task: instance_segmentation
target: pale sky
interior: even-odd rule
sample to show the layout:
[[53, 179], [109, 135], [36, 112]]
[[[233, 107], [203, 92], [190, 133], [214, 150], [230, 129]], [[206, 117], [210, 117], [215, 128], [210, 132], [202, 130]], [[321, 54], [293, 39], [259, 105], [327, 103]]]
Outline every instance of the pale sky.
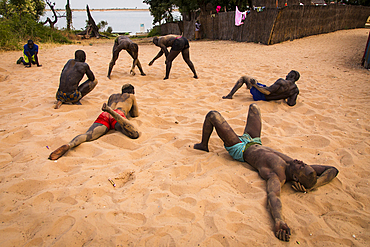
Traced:
[[[99, 9], [120, 8], [131, 8], [148, 9], [149, 7], [150, 6], [142, 2], [144, 1], [142, 0], [92, 0], [69, 0], [71, 9], [85, 9], [88, 4], [90, 9]], [[51, 0], [51, 2], [55, 2], [55, 8], [58, 9], [64, 9], [67, 2], [67, 0]], [[48, 5], [45, 9], [49, 9]]]

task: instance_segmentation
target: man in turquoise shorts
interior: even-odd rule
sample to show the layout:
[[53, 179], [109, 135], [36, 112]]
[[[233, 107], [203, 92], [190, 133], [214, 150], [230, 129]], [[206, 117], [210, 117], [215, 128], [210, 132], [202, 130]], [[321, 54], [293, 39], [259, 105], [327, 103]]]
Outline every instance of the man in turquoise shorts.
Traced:
[[195, 144], [193, 148], [209, 152], [208, 145], [209, 140], [214, 128], [232, 157], [237, 160], [246, 162], [251, 166], [258, 171], [259, 175], [267, 182], [267, 199], [271, 214], [275, 222], [274, 228], [275, 236], [281, 240], [285, 241], [289, 241], [291, 233], [290, 229], [283, 219], [282, 212], [282, 204], [280, 199], [281, 186], [291, 180], [293, 189], [300, 192], [307, 192], [329, 182], [337, 176], [338, 171], [335, 167], [319, 165], [308, 165], [301, 161], [291, 158], [284, 154], [274, 150], [261, 144], [261, 116], [259, 107], [255, 104], [251, 104], [249, 108], [247, 119], [247, 123], [242, 137], [238, 136], [218, 111], [211, 111], [207, 114], [203, 124], [202, 137], [201, 143]]
[[224, 99], [231, 99], [238, 89], [245, 83], [253, 97], [254, 102], [260, 100], [264, 101], [281, 100], [285, 100], [289, 106], [294, 106], [299, 92], [298, 88], [295, 82], [299, 80], [300, 76], [299, 72], [292, 70], [287, 75], [285, 79], [279, 78], [275, 83], [268, 87], [265, 85], [260, 83], [255, 79], [251, 77], [247, 76], [242, 76], [236, 83], [228, 95], [221, 97]]
[[17, 64], [23, 63], [26, 67], [31, 67], [31, 64], [36, 64], [38, 68], [39, 67], [43, 66], [39, 64], [38, 57], [38, 45], [34, 44], [35, 43], [31, 40], [28, 40], [27, 44], [24, 45], [24, 57], [20, 57], [17, 61]]

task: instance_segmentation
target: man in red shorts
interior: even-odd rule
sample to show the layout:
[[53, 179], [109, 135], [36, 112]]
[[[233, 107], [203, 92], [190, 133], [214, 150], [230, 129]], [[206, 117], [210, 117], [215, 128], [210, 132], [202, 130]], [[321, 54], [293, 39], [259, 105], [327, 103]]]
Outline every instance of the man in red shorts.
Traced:
[[122, 94], [112, 94], [108, 100], [108, 104], [104, 103], [102, 107], [102, 112], [95, 121], [85, 133], [77, 136], [68, 143], [60, 147], [50, 154], [49, 159], [52, 160], [56, 160], [65, 154], [69, 150], [74, 147], [79, 145], [84, 142], [88, 141], [92, 141], [97, 139], [112, 129], [118, 130], [127, 136], [133, 139], [137, 139], [139, 136], [139, 132], [130, 122], [126, 117], [138, 117], [138, 107], [134, 93], [134, 87], [130, 84], [126, 84], [122, 86]]

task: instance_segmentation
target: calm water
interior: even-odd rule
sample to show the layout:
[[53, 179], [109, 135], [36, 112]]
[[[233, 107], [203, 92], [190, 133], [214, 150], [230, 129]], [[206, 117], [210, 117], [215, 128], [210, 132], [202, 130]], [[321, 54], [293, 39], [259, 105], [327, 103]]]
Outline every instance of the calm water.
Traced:
[[[102, 20], [108, 22], [108, 24], [104, 29], [111, 25], [113, 32], [131, 32], [131, 35], [142, 31], [140, 27], [144, 24], [144, 30], [145, 32], [149, 30], [153, 27], [153, 18], [150, 14], [150, 11], [134, 11], [124, 10], [126, 11], [118, 10], [112, 10], [108, 11], [90, 11], [91, 14], [97, 25]], [[84, 29], [86, 25], [87, 15], [86, 11], [74, 11], [72, 14], [72, 22], [73, 28], [77, 30]], [[66, 18], [58, 18], [58, 21], [56, 25], [58, 29], [66, 28]], [[46, 11], [44, 16], [41, 19], [42, 21], [49, 17], [52, 19], [52, 11]], [[175, 12], [173, 16], [180, 16], [180, 14]], [[59, 11], [58, 14], [64, 14], [64, 11]]]

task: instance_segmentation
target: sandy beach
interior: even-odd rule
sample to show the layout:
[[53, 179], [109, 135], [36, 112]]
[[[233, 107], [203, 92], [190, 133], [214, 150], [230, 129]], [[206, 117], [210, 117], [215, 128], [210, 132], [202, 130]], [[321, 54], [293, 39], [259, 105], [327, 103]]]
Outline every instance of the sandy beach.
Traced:
[[[180, 55], [174, 60], [169, 80], [163, 80], [165, 73], [164, 56], [148, 67], [150, 61], [160, 49], [146, 40], [139, 41], [139, 58], [147, 76], [128, 74], [133, 60], [125, 51], [121, 52], [110, 79], [106, 77], [114, 40], [101, 40], [61, 46], [39, 44], [39, 59], [42, 67], [25, 68], [15, 63], [23, 52], [19, 51], [0, 53], [0, 169], [0, 230], [1, 246], [370, 246], [370, 72], [360, 65], [370, 29], [354, 29], [313, 36], [269, 46], [259, 44], [228, 41], [190, 41], [190, 56], [200, 79], [193, 79], [190, 70]], [[193, 145], [200, 141], [204, 117], [211, 110], [218, 110], [238, 134], [242, 134], [249, 105], [254, 102], [248, 90], [243, 86], [231, 100], [222, 99], [242, 75], [254, 76], [259, 82], [270, 85], [293, 69], [299, 71], [301, 76], [297, 84], [300, 90], [296, 106], [290, 107], [283, 100], [268, 102], [258, 101], [262, 116], [262, 144], [310, 164], [334, 165], [339, 171], [338, 176], [330, 183], [306, 194], [295, 192], [288, 183], [283, 186], [281, 196], [284, 218], [292, 231], [290, 243], [279, 241], [273, 234], [273, 221], [267, 208], [266, 183], [250, 165], [232, 159], [215, 132], [211, 136], [208, 153], [193, 149]], [[85, 132], [101, 112], [101, 107], [111, 94], [119, 93], [124, 83], [134, 84], [140, 116], [129, 120], [140, 130], [140, 138], [133, 140], [114, 130], [95, 141], [81, 144], [56, 161], [47, 160], [51, 152], [77, 135]], [[64, 105], [58, 110], [53, 109], [61, 71], [67, 60], [73, 58], [76, 49], [83, 49], [87, 55], [87, 61], [99, 82], [93, 91], [81, 100], [82, 105]], [[116, 183], [116, 188], [108, 181], [109, 177]]]

